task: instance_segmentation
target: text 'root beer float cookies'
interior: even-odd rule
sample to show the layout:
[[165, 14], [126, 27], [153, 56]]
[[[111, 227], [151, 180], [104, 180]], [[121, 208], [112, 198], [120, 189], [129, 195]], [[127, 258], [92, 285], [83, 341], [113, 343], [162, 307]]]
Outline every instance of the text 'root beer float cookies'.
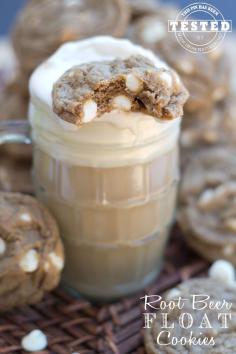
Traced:
[[119, 40], [109, 37], [96, 37], [84, 41], [65, 44], [33, 73], [30, 84], [31, 98], [30, 118], [34, 143], [34, 179], [37, 196], [51, 209], [59, 222], [64, 241], [67, 258], [64, 275], [64, 282], [66, 286], [92, 298], [106, 300], [129, 294], [142, 288], [156, 277], [159, 270], [168, 233], [174, 215], [178, 178], [178, 141], [183, 105], [188, 96], [187, 92], [176, 73], [168, 67], [150, 52], [125, 40]]
[[[192, 279], [186, 281], [166, 293], [162, 298], [161, 303], [155, 305], [155, 298], [151, 297], [149, 301], [154, 300], [151, 307], [148, 306], [148, 310], [152, 315], [151, 320], [145, 331], [145, 347], [148, 354], [164, 354], [170, 353], [177, 354], [181, 353], [188, 354], [219, 354], [223, 353], [232, 354], [235, 352], [236, 342], [235, 334], [236, 324], [235, 320], [236, 312], [236, 289], [235, 270], [232, 264], [226, 261], [220, 260], [213, 264], [209, 271], [209, 277]], [[153, 313], [153, 306], [158, 310]]]

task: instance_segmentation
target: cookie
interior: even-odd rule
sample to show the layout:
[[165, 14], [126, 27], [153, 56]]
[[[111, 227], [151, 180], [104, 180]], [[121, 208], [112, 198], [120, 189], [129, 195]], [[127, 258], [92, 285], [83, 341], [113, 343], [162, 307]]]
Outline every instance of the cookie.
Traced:
[[14, 307], [26, 304], [32, 304], [38, 302], [43, 296], [47, 292], [56, 287], [60, 279], [60, 275], [64, 262], [64, 257], [62, 244], [59, 235], [57, 224], [45, 207], [32, 197], [23, 194], [7, 193], [1, 192], [0, 195], [0, 311], [5, 311]]
[[[201, 278], [188, 280], [181, 284], [176, 288], [171, 290], [165, 295], [164, 300], [167, 304], [171, 302], [177, 305], [172, 309], [159, 310], [156, 315], [156, 318], [152, 321], [151, 328], [145, 330], [145, 345], [147, 354], [177, 354], [181, 353], [186, 354], [234, 354], [236, 345], [235, 333], [236, 329], [236, 290], [235, 281], [227, 283], [214, 278]], [[198, 302], [193, 305], [193, 297], [195, 295], [197, 300], [205, 298], [209, 295], [209, 299], [205, 302], [208, 306], [203, 310]], [[210, 308], [210, 300], [212, 304], [222, 304], [224, 299], [227, 303], [227, 305], [232, 306], [230, 309], [226, 306], [215, 308]], [[168, 329], [164, 326], [162, 321], [164, 313], [168, 315]], [[185, 316], [184, 326], [189, 328], [182, 328], [180, 324], [181, 316]], [[200, 327], [203, 316], [207, 317], [208, 322], [203, 324], [201, 329]], [[227, 324], [222, 324], [222, 312], [227, 319]], [[179, 307], [177, 304], [179, 299], [184, 300]], [[196, 338], [195, 342], [188, 341], [189, 338]], [[219, 272], [226, 268], [221, 266]], [[188, 319], [190, 322], [186, 324]], [[190, 315], [193, 321], [190, 320]]]
[[228, 260], [236, 265], [236, 155], [235, 148], [223, 146], [203, 149], [200, 153], [196, 154], [193, 160], [187, 167], [182, 179], [182, 183], [180, 191], [180, 197], [181, 207], [177, 216], [187, 244], [205, 258], [209, 260], [213, 260], [221, 258]]
[[53, 90], [53, 104], [54, 112], [63, 119], [71, 123], [79, 125], [86, 123], [103, 114], [113, 110], [132, 111], [141, 111], [160, 119], [172, 119], [182, 116], [183, 112], [183, 106], [188, 97], [188, 93], [175, 72], [171, 70], [163, 68], [156, 68], [151, 61], [142, 56], [132, 56], [125, 60], [117, 59], [112, 61], [94, 62], [73, 67], [64, 74], [55, 84]]
[[14, 48], [20, 63], [21, 69], [28, 75], [41, 63], [51, 55], [61, 45], [66, 42], [83, 39], [97, 35], [104, 35], [104, 34], [121, 37], [126, 31], [129, 20], [129, 8], [125, 0], [70, 0], [66, 1], [60, 0], [30, 0], [20, 14], [13, 30], [12, 37]]
[[4, 87], [0, 95], [0, 120], [25, 119], [27, 118], [28, 104], [29, 98], [28, 94], [27, 85], [25, 88], [25, 83], [21, 85], [20, 77], [16, 76], [13, 80], [8, 82]]
[[182, 126], [181, 138], [180, 140], [182, 148], [186, 150], [195, 151], [204, 147], [209, 146], [216, 144], [220, 144], [222, 142], [226, 142], [226, 135], [223, 129], [223, 123], [224, 109], [223, 105], [217, 105], [213, 107], [213, 108], [190, 114], [186, 114]]
[[224, 101], [223, 103], [216, 105], [211, 109], [190, 114], [186, 114], [182, 126], [182, 130], [180, 140], [182, 165], [184, 166], [193, 159], [196, 153], [205, 148], [220, 145], [236, 146], [236, 117], [235, 113], [236, 109], [236, 99], [235, 95], [229, 95]]
[[185, 107], [186, 112], [194, 112], [211, 108], [215, 103], [223, 100], [227, 95], [229, 91], [230, 81], [230, 64], [223, 50], [219, 49], [207, 54], [206, 53], [194, 55], [180, 46], [173, 33], [168, 32], [168, 20], [175, 19], [179, 11], [173, 7], [165, 11], [165, 7], [160, 7], [156, 12], [142, 17], [133, 22], [128, 33], [130, 39], [143, 46], [152, 50], [168, 63], [171, 67], [177, 71], [190, 93], [190, 97]]
[[144, 14], [151, 13], [157, 10], [159, 5], [157, 0], [127, 0], [130, 7], [130, 10], [132, 18], [135, 18], [139, 16], [143, 16]]

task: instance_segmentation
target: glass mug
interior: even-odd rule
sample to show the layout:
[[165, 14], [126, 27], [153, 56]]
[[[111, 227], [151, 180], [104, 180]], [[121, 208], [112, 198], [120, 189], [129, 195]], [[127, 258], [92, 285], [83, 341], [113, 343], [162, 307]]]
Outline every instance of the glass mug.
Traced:
[[[75, 140], [76, 132], [62, 129], [56, 134], [55, 120], [52, 119], [53, 112], [48, 112], [35, 102], [31, 102], [29, 112], [30, 124], [25, 121], [0, 122], [0, 143], [33, 143], [33, 178], [36, 197], [49, 208], [58, 221], [65, 248], [66, 262], [62, 280], [68, 290], [94, 300], [109, 301], [139, 291], [149, 284], [156, 277], [160, 270], [165, 246], [174, 216], [179, 175], [178, 142], [181, 120], [177, 119], [155, 138], [145, 140], [134, 146], [121, 143], [107, 144]], [[44, 125], [45, 120], [51, 120], [50, 128]]]

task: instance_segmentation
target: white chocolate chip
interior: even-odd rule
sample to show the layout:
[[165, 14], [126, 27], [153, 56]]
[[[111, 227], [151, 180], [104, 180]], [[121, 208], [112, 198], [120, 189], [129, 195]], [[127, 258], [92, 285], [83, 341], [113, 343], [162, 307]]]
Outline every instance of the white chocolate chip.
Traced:
[[131, 73], [127, 75], [126, 80], [126, 87], [131, 91], [137, 93], [141, 91], [142, 87], [142, 83], [139, 78], [138, 78], [133, 74]]
[[19, 219], [24, 222], [28, 223], [32, 222], [32, 218], [30, 214], [26, 213], [22, 213], [21, 215], [20, 213]]
[[0, 239], [0, 256], [1, 256], [5, 253], [6, 249], [6, 245], [5, 241], [1, 238]]
[[214, 101], [218, 101], [222, 100], [225, 96], [226, 95], [226, 91], [225, 88], [221, 87], [216, 88], [213, 92], [212, 95]]
[[41, 351], [45, 349], [46, 349], [47, 345], [48, 344], [46, 335], [40, 330], [34, 330], [22, 338], [21, 345], [23, 349], [29, 352], [34, 352]]
[[182, 72], [186, 74], [191, 74], [194, 70], [194, 66], [192, 62], [188, 60], [184, 60], [182, 59], [178, 61], [178, 69]]
[[172, 77], [170, 73], [166, 72], [161, 72], [159, 76], [161, 80], [165, 82], [168, 86], [169, 88], [172, 87], [173, 83]]
[[209, 275], [211, 278], [219, 281], [226, 284], [231, 284], [235, 282], [235, 271], [234, 267], [230, 262], [223, 260], [217, 260], [217, 261], [213, 263], [209, 270]]
[[235, 218], [231, 218], [227, 220], [226, 219], [225, 225], [230, 231], [235, 232], [236, 232], [236, 220]]
[[232, 245], [228, 245], [224, 247], [223, 250], [223, 254], [226, 256], [230, 256], [234, 254], [235, 249]]
[[49, 254], [49, 257], [51, 262], [58, 270], [62, 270], [64, 266], [64, 259], [60, 256], [59, 256], [55, 253], [53, 252]]
[[212, 204], [212, 200], [214, 195], [214, 190], [210, 189], [209, 189], [205, 191], [204, 191], [199, 198], [198, 202], [198, 206], [202, 209], [208, 208], [210, 204], [211, 205]]
[[227, 182], [214, 189], [209, 189], [203, 192], [198, 201], [198, 206], [202, 209], [207, 209], [216, 208], [222, 205], [224, 205], [226, 198], [233, 194], [236, 194], [236, 183], [234, 182]]
[[219, 138], [219, 136], [218, 132], [214, 131], [206, 131], [202, 132], [202, 138], [209, 144], [211, 144], [216, 143]]
[[129, 98], [123, 95], [118, 95], [120, 96], [116, 96], [113, 100], [113, 104], [114, 108], [121, 110], [128, 111], [132, 110], [131, 109], [131, 102]]
[[162, 23], [156, 19], [152, 21], [149, 21], [148, 25], [145, 26], [142, 31], [141, 35], [144, 42], [151, 44], [153, 44], [161, 40], [165, 37], [167, 32], [165, 27], [163, 23]]
[[181, 81], [179, 76], [176, 72], [172, 70], [172, 75], [174, 79], [174, 85], [175, 85], [177, 89], [179, 89], [181, 85]]
[[181, 293], [179, 289], [175, 288], [174, 288], [169, 291], [168, 292], [166, 295], [166, 300], [170, 300], [175, 299], [180, 297]]
[[96, 117], [97, 113], [97, 103], [94, 101], [90, 99], [84, 103], [83, 110], [83, 122], [86, 123], [87, 123], [91, 121]]
[[20, 262], [20, 266], [26, 273], [30, 273], [36, 271], [39, 265], [39, 257], [37, 251], [33, 249], [31, 249], [21, 258]]

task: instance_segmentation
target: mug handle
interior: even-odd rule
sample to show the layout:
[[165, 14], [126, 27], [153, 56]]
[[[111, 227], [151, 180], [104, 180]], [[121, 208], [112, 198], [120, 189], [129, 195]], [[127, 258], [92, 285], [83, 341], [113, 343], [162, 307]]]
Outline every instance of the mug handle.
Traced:
[[10, 120], [8, 121], [0, 121], [0, 145], [6, 144], [17, 143], [26, 144], [28, 145], [32, 143], [32, 142], [30, 134], [30, 125], [28, 121], [26, 120]]

